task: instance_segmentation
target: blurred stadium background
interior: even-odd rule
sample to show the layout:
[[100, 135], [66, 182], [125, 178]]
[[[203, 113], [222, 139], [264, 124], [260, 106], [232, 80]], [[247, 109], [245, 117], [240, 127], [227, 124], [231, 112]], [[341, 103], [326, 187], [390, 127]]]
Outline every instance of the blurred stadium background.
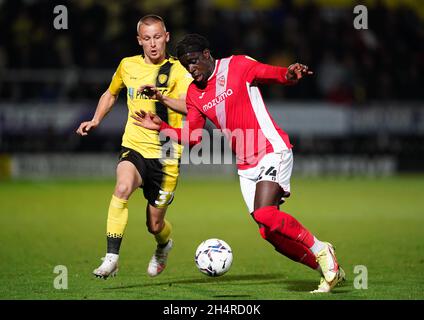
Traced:
[[[235, 53], [244, 53], [267, 63], [285, 65], [298, 61], [309, 65], [316, 75], [295, 87], [263, 86], [264, 95], [275, 118], [291, 136], [295, 146], [297, 173], [306, 175], [337, 174], [391, 175], [400, 172], [421, 172], [424, 168], [424, 5], [423, 1], [371, 1], [325, 0], [315, 1], [239, 0], [169, 1], [165, 0], [117, 1], [80, 0], [60, 2], [68, 8], [68, 30], [56, 30], [53, 26], [55, 1], [0, 1], [0, 26], [2, 35], [0, 43], [0, 178], [37, 178], [67, 176], [113, 176], [116, 157], [126, 116], [125, 93], [121, 93], [119, 103], [96, 132], [83, 140], [73, 133], [80, 121], [92, 118], [100, 94], [105, 90], [121, 58], [141, 52], [136, 40], [136, 23], [142, 15], [153, 12], [163, 16], [171, 33], [171, 55], [178, 39], [187, 32], [197, 32], [205, 35], [211, 40], [215, 57], [220, 58]], [[353, 26], [353, 6], [360, 3], [368, 5], [368, 30], [356, 30]], [[213, 174], [220, 170], [225, 174], [234, 170], [214, 165]]]
[[[90, 272], [105, 249], [103, 241], [107, 206], [113, 188], [116, 162], [127, 114], [125, 91], [101, 126], [84, 139], [74, 133], [81, 121], [90, 119], [120, 60], [141, 52], [136, 40], [136, 25], [139, 18], [148, 13], [162, 15], [171, 34], [170, 54], [184, 33], [198, 32], [210, 38], [215, 58], [241, 53], [271, 64], [288, 65], [297, 60], [308, 65], [316, 74], [294, 87], [262, 86], [265, 99], [275, 119], [288, 132], [295, 147], [294, 181], [298, 181], [296, 192], [286, 206], [317, 233], [337, 243], [351, 280], [354, 264], [364, 264], [372, 270], [372, 283], [367, 294], [354, 289], [332, 298], [423, 298], [422, 257], [423, 248], [424, 122], [424, 1], [410, 0], [283, 0], [155, 0], [129, 1], [74, 0], [70, 1], [0, 0], [0, 192], [1, 232], [6, 241], [0, 252], [2, 275], [0, 298], [117, 298], [149, 299], [226, 297], [219, 290], [228, 290], [228, 297], [274, 299], [309, 298], [303, 293], [316, 287], [316, 276], [278, 259], [270, 245], [265, 249], [254, 224], [245, 215], [234, 165], [182, 165], [182, 178], [171, 213], [180, 247], [176, 246], [173, 264], [151, 293], [143, 293], [144, 286], [153, 286], [151, 279], [136, 276], [142, 263], [142, 273], [151, 251], [138, 248], [139, 244], [155, 245], [144, 229], [142, 214], [133, 215], [123, 248], [124, 266], [120, 285], [89, 282]], [[212, 281], [193, 279], [192, 253], [199, 242], [207, 237], [222, 237], [238, 250], [233, 276], [229, 274], [219, 288]], [[51, 287], [53, 267], [61, 263], [72, 267], [72, 286], [68, 293], [61, 296]], [[368, 30], [355, 30], [353, 6], [364, 3], [368, 9]], [[68, 30], [56, 30], [53, 26], [55, 5], [65, 5], [68, 10]], [[251, 286], [243, 287], [245, 295], [234, 295], [242, 281], [252, 281]], [[223, 222], [239, 226], [238, 232], [222, 227]], [[131, 202], [140, 209], [145, 207], [140, 196]], [[256, 281], [264, 275], [270, 291]], [[243, 245], [247, 234], [252, 235], [247, 249]], [[204, 176], [219, 179], [195, 181]], [[252, 261], [250, 252], [255, 252], [257, 260]], [[284, 270], [285, 275], [275, 274], [276, 270]], [[121, 286], [131, 281], [136, 285]]]

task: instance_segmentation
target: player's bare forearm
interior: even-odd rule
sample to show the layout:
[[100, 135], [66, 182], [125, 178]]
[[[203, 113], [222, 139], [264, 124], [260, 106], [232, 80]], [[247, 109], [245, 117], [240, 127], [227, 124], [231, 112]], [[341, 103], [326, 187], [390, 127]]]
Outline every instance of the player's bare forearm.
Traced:
[[172, 110], [178, 113], [185, 115], [187, 114], [187, 109], [185, 99], [185, 94], [178, 97], [180, 98], [173, 98], [163, 95], [161, 91], [153, 85], [147, 84], [138, 88], [138, 92], [142, 93], [150, 99], [156, 100]]
[[102, 121], [105, 116], [109, 113], [117, 99], [117, 96], [112, 95], [109, 90], [106, 90], [106, 91], [100, 98], [94, 115], [92, 119], [92, 121], [99, 123]]
[[181, 114], [185, 115], [187, 114], [187, 110], [185, 98], [176, 99], [165, 96], [163, 96], [161, 102], [166, 106], [176, 112]]
[[117, 96], [112, 95], [108, 89], [100, 98], [94, 115], [92, 119], [93, 120], [82, 122], [76, 131], [76, 133], [82, 136], [86, 136], [90, 130], [96, 128], [107, 114], [109, 113], [117, 99]]
[[186, 144], [190, 146], [200, 143], [201, 139], [201, 136], [192, 137], [189, 125], [182, 128], [176, 128], [171, 126], [165, 122], [161, 120], [159, 116], [150, 112], [146, 112], [140, 109], [130, 116], [135, 120], [133, 124], [137, 126], [152, 130], [160, 131], [163, 134], [169, 137], [173, 140], [181, 144]]

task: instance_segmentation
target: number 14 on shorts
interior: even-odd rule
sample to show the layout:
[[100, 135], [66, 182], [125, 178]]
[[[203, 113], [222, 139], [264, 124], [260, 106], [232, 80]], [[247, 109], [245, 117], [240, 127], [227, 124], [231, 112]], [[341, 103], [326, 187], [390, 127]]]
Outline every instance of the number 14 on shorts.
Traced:
[[276, 181], [277, 170], [276, 169], [274, 166], [271, 166], [267, 168], [265, 167], [261, 167], [261, 170], [258, 178], [257, 181], [265, 180], [268, 181]]

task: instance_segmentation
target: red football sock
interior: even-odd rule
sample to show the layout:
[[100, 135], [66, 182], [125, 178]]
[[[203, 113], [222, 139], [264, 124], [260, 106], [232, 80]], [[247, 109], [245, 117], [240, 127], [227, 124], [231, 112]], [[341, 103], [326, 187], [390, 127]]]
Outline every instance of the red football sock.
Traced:
[[260, 231], [262, 237], [273, 245], [276, 250], [277, 251], [294, 261], [301, 263], [309, 267], [314, 270], [318, 269], [318, 264], [315, 256], [310, 250], [299, 242], [290, 239], [282, 235], [277, 232], [271, 232], [268, 228], [264, 227], [260, 227], [259, 231]]
[[301, 243], [308, 248], [312, 247], [314, 243], [314, 236], [299, 222], [295, 218], [288, 214], [284, 212], [278, 210], [276, 206], [267, 206], [258, 209], [254, 211], [253, 216], [256, 221], [261, 224], [267, 227], [271, 232], [275, 231], [286, 237], [290, 239]]

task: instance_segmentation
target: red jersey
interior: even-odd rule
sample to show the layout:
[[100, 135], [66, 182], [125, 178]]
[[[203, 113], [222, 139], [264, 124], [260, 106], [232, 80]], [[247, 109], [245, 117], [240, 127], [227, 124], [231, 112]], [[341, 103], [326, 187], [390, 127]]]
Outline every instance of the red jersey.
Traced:
[[178, 141], [192, 145], [202, 141], [198, 136], [192, 137], [191, 132], [196, 129], [203, 128], [206, 118], [210, 119], [217, 128], [221, 129], [229, 141], [232, 149], [236, 155], [238, 168], [242, 170], [256, 166], [265, 154], [273, 152], [281, 152], [292, 147], [287, 134], [277, 126], [267, 110], [258, 87], [257, 83], [269, 83], [292, 84], [296, 82], [286, 79], [287, 68], [263, 64], [249, 57], [238, 55], [216, 60], [215, 69], [209, 78], [206, 87], [202, 89], [198, 88], [194, 82], [189, 85], [186, 98], [187, 112], [186, 122], [183, 129], [172, 128], [162, 121], [161, 131], [168, 128], [166, 135], [170, 136]]

